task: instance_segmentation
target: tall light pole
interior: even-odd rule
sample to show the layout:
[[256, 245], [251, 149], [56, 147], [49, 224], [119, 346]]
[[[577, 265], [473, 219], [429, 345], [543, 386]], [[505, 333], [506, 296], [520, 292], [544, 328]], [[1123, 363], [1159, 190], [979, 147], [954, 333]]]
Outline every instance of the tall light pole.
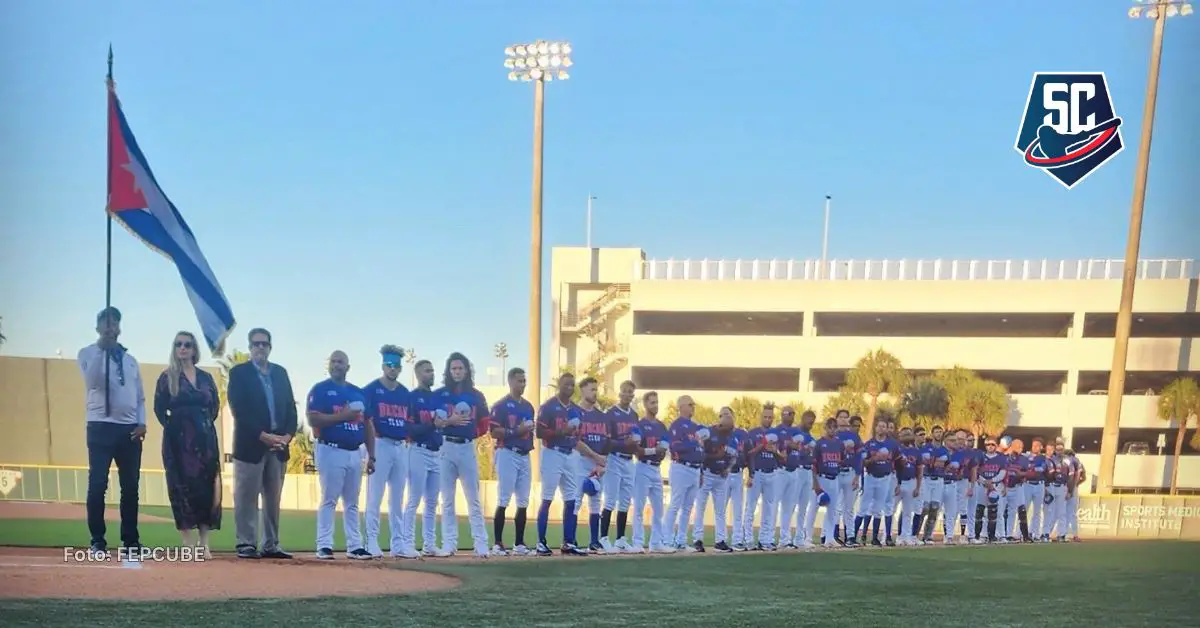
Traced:
[[821, 266], [818, 272], [818, 278], [824, 279], [828, 273], [827, 268], [828, 246], [829, 232], [831, 209], [831, 195], [825, 195], [824, 217], [824, 221], [821, 256]]
[[531, 243], [531, 284], [529, 334], [529, 365], [527, 394], [535, 407], [540, 404], [541, 344], [542, 232], [543, 120], [545, 83], [555, 80], [565, 80], [569, 78], [567, 70], [572, 64], [570, 57], [571, 47], [568, 42], [539, 40], [528, 44], [517, 44], [505, 48], [505, 66], [509, 71], [509, 81], [532, 82], [534, 86], [533, 153]]
[[1192, 5], [1181, 0], [1135, 0], [1138, 5], [1129, 9], [1128, 16], [1134, 19], [1148, 18], [1155, 21], [1134, 184], [1119, 307], [1116, 322], [1113, 355], [1107, 397], [1107, 405], [1101, 445], [1101, 456], [1098, 480], [1098, 493], [1107, 495], [1112, 492], [1119, 435], [1120, 418], [1125, 385], [1128, 348], [1132, 319], [1132, 310], [1139, 255], [1140, 240], [1157, 95], [1165, 24], [1167, 18], [1177, 15], [1186, 16], [1192, 14]]
[[590, 250], [592, 247], [592, 202], [598, 198], [594, 195], [589, 193], [587, 201], [586, 220], [586, 247]]
[[506, 361], [509, 356], [506, 342], [499, 342], [494, 347], [494, 356], [500, 360], [500, 372], [502, 377], [506, 377]]

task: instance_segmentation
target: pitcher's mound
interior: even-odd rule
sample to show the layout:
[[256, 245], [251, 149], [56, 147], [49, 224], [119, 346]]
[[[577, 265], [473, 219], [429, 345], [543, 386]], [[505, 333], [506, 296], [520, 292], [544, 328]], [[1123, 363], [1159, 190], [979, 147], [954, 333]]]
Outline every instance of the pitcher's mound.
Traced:
[[84, 552], [18, 548], [0, 548], [0, 598], [160, 600], [254, 598], [293, 598], [337, 596], [393, 595], [454, 588], [460, 581], [449, 576], [394, 568], [394, 561], [350, 561], [341, 556], [330, 562], [300, 557], [292, 561], [240, 560], [230, 555], [221, 555], [204, 562], [167, 562], [179, 555], [159, 549], [159, 560], [149, 559], [140, 563], [122, 563], [111, 551], [108, 560], [98, 561], [84, 557]]
[[[0, 501], [0, 520], [75, 520], [84, 521], [87, 517], [85, 504], [23, 501]], [[140, 513], [138, 518], [139, 522], [171, 522], [172, 519]], [[104, 514], [107, 521], [120, 521], [120, 512], [115, 508], [108, 508]]]

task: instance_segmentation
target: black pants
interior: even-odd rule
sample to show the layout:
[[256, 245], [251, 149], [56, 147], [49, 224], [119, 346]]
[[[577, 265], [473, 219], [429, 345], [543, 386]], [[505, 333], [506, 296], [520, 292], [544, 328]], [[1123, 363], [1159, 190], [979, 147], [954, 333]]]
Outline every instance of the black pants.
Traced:
[[87, 424], [87, 443], [89, 464], [88, 485], [86, 509], [91, 543], [106, 546], [106, 527], [104, 516], [106, 506], [105, 497], [109, 481], [109, 472], [113, 462], [117, 465], [120, 490], [121, 541], [123, 546], [130, 547], [139, 545], [139, 536], [137, 524], [138, 515], [140, 470], [143, 442], [130, 437], [135, 426], [94, 421]]

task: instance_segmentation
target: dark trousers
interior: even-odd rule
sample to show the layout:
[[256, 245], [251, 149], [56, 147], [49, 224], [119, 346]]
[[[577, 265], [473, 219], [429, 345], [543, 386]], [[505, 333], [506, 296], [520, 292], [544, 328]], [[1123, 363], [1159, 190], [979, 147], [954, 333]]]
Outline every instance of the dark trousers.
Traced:
[[137, 523], [138, 515], [140, 470], [143, 441], [130, 439], [135, 426], [102, 422], [87, 422], [87, 442], [89, 465], [87, 500], [86, 504], [88, 525], [91, 536], [91, 543], [106, 546], [105, 499], [109, 481], [109, 472], [113, 462], [117, 465], [120, 490], [121, 541], [123, 546], [131, 547], [140, 544]]

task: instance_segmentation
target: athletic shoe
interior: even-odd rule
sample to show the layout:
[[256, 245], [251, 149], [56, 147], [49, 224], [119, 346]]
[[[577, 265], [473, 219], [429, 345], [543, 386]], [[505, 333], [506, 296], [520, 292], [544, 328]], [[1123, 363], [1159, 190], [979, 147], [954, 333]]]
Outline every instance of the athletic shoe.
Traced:
[[491, 556], [490, 552], [486, 549], [481, 548], [474, 551], [474, 556], [477, 558], [486, 559]]
[[367, 552], [372, 558], [382, 558], [383, 554], [382, 550], [377, 545], [372, 547], [368, 547]]
[[882, 547], [883, 543], [877, 538], [871, 540], [870, 544], [874, 547]]
[[697, 539], [688, 549], [687, 551], [697, 553], [701, 553], [705, 552], [705, 548], [703, 542]]
[[800, 548], [805, 551], [811, 550], [815, 548], [814, 544], [810, 541], [806, 540], [801, 543]]
[[969, 544], [974, 545], [979, 545], [983, 544], [983, 542], [980, 538], [976, 537], [969, 539]]
[[739, 552], [743, 552], [748, 550], [747, 546], [743, 543], [734, 543], [732, 547], [734, 551]]
[[495, 544], [491, 550], [490, 555], [495, 556], [502, 557], [507, 556], [511, 553], [499, 544]]
[[616, 549], [614, 545], [606, 538], [602, 538], [600, 541], [601, 553], [608, 554], [612, 554], [619, 553]]
[[581, 549], [575, 544], [566, 543], [561, 546], [560, 551], [563, 556], [588, 556], [588, 551]]
[[429, 556], [437, 558], [443, 558], [450, 557], [454, 556], [456, 552], [452, 550], [438, 549], [434, 549], [431, 554], [428, 554]]
[[798, 549], [797, 545], [793, 543], [789, 542], [783, 545], [783, 549], [791, 550], [795, 550]]
[[714, 546], [714, 550], [719, 552], [728, 553], [733, 552], [733, 549], [724, 541], [718, 541]]
[[1072, 537], [1071, 538], [1071, 542], [1077, 543], [1082, 542], [1082, 539], [1078, 536], [1074, 536]]
[[613, 545], [614, 550], [619, 553], [633, 553], [629, 551], [633, 548], [631, 546], [624, 537], [619, 537]]
[[552, 556], [553, 553], [544, 542], [539, 542], [536, 547], [536, 556]]
[[531, 554], [531, 550], [522, 544], [518, 544], [509, 552], [513, 555], [522, 556], [526, 556]]
[[678, 551], [673, 547], [668, 545], [660, 545], [658, 546], [653, 546], [650, 548], [650, 552], [660, 554], [673, 554]]
[[588, 547], [588, 553], [595, 554], [604, 553], [604, 548], [602, 544], [598, 542], [592, 542]]
[[358, 548], [347, 553], [347, 558], [355, 560], [370, 560], [376, 558], [364, 548]]
[[319, 548], [316, 553], [316, 558], [322, 560], [332, 560], [335, 558], [332, 548]]
[[401, 550], [400, 552], [394, 553], [390, 556], [393, 558], [408, 559], [417, 559], [421, 558], [421, 555], [413, 550]]
[[949, 536], [947, 536], [943, 538], [943, 545], [948, 546], [954, 545], [955, 543], [953, 537]]
[[887, 537], [885, 543], [886, 546], [891, 547], [895, 547], [896, 545], [895, 540], [891, 537]]

